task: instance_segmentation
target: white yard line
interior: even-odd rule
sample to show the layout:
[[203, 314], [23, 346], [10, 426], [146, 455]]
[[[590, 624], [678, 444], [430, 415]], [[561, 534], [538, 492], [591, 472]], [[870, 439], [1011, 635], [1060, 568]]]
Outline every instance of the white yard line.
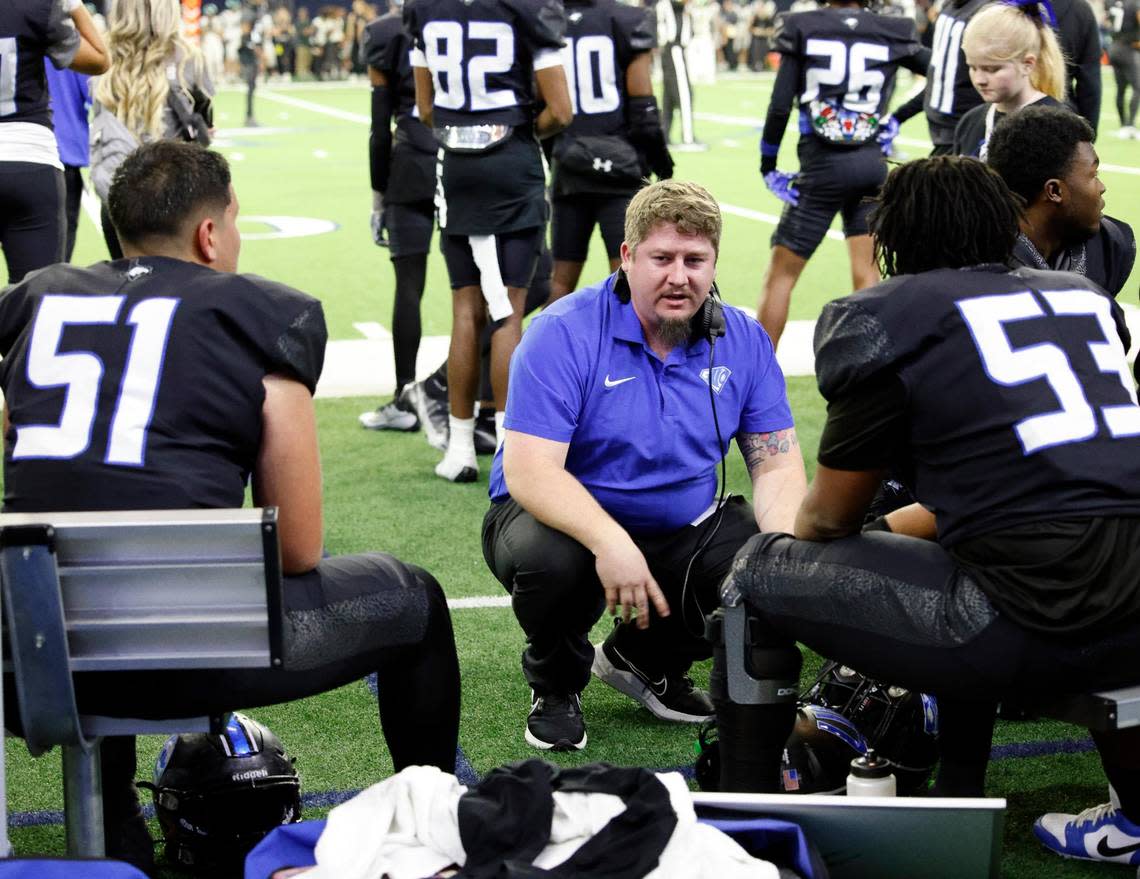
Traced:
[[494, 608], [509, 607], [511, 603], [511, 595], [498, 595], [496, 596], [456, 598], [447, 601], [450, 610], [476, 608]]

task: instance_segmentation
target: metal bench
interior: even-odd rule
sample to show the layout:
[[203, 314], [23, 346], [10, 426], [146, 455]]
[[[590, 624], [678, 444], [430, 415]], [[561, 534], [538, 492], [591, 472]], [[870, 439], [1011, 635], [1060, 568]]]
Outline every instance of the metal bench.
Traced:
[[[90, 672], [282, 667], [282, 584], [275, 508], [260, 509], [69, 513], [0, 514], [0, 600], [6, 632], [5, 671], [13, 672], [25, 742], [34, 757], [61, 745], [68, 855], [96, 858], [104, 854], [101, 784], [97, 744], [101, 736], [221, 730], [223, 716], [153, 720], [79, 715], [71, 673]], [[9, 854], [3, 769], [3, 740], [0, 736], [0, 803], [5, 804], [0, 827], [0, 858]]]
[[1046, 704], [1029, 706], [1031, 711], [1043, 716], [1076, 724], [1100, 732], [1125, 729], [1140, 725], [1140, 685], [1115, 690], [1061, 697]]

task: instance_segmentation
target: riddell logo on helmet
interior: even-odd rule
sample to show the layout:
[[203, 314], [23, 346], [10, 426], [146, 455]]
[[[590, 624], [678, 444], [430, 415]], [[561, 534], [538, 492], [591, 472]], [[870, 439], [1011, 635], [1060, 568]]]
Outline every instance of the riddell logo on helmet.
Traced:
[[264, 778], [269, 776], [269, 769], [262, 768], [234, 773], [230, 776], [232, 781], [245, 781], [260, 778]]

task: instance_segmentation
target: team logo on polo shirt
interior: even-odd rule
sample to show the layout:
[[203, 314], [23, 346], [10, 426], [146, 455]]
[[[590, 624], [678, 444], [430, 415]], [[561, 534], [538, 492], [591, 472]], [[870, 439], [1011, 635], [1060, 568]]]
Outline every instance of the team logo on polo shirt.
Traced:
[[700, 371], [700, 379], [710, 385], [713, 391], [719, 394], [726, 384], [731, 374], [731, 370], [723, 366], [717, 366], [712, 369], [710, 379], [710, 370], [706, 368]]

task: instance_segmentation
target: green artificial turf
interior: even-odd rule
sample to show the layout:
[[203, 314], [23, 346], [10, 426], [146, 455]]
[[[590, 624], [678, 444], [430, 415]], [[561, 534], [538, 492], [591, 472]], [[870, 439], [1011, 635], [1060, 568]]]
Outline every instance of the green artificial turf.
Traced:
[[[390, 323], [393, 281], [387, 252], [372, 245], [368, 229], [367, 84], [331, 87], [276, 87], [257, 91], [257, 117], [263, 129], [284, 129], [230, 136], [223, 130], [243, 120], [242, 94], [224, 91], [216, 101], [221, 150], [231, 158], [243, 217], [301, 216], [333, 221], [337, 230], [313, 237], [244, 241], [241, 268], [293, 285], [323, 298], [332, 340], [358, 339], [357, 322]], [[355, 417], [376, 399], [319, 399], [317, 406], [324, 470], [327, 547], [334, 554], [381, 548], [430, 569], [451, 598], [504, 596], [482, 560], [479, 534], [486, 501], [488, 458], [475, 485], [449, 485], [431, 474], [439, 455], [418, 435], [361, 431]], [[764, 188], [757, 172], [759, 126], [771, 89], [771, 76], [725, 80], [696, 92], [697, 136], [711, 145], [710, 152], [677, 154], [677, 177], [699, 180], [717, 196], [726, 212], [718, 271], [720, 288], [729, 303], [755, 308], [779, 203]], [[521, 737], [530, 698], [518, 664], [523, 638], [508, 607], [458, 608], [453, 615], [463, 677], [461, 747], [477, 773], [533, 754]], [[295, 757], [308, 793], [358, 790], [390, 774], [391, 764], [379, 733], [374, 696], [362, 682], [312, 699], [251, 712], [277, 732]], [[989, 793], [1010, 798], [1001, 875], [1022, 879], [1059, 876], [1124, 876], [1124, 869], [1064, 861], [1042, 851], [1030, 835], [1030, 823], [1044, 810], [1077, 810], [1105, 800], [1105, 785], [1095, 753], [995, 761], [989, 775]], [[590, 740], [584, 753], [550, 756], [563, 766], [598, 761], [662, 768], [692, 764], [696, 727], [660, 723], [625, 697], [595, 683], [583, 694]], [[18, 741], [8, 740], [8, 811], [26, 823], [62, 806], [57, 754], [32, 761]], [[1131, 166], [1131, 172], [1105, 169], [1108, 212], [1140, 228], [1140, 162], [1134, 143], [1116, 141], [1109, 77], [1098, 152], [1107, 165]], [[849, 277], [844, 242], [826, 239], [804, 273], [792, 302], [791, 319], [813, 319], [824, 303], [849, 291]], [[825, 411], [812, 378], [789, 378], [789, 394], [810, 476]], [[446, 335], [450, 329], [450, 300], [442, 258], [432, 253], [423, 307], [424, 335]], [[1062, 723], [998, 723], [995, 744], [1084, 738], [1082, 731]], [[15, 827], [12, 836], [18, 852], [63, 852], [62, 826]], [[75, 261], [83, 263], [105, 258], [102, 242], [90, 220], [82, 219]], [[729, 456], [728, 484], [734, 492], [748, 494], [748, 480], [739, 454]], [[162, 739], [141, 740], [139, 778], [148, 777]], [[597, 238], [582, 280], [590, 283], [607, 273]], [[781, 150], [780, 168], [795, 169], [794, 133], [790, 127]], [[1135, 307], [1140, 274], [1133, 273], [1120, 300]], [[903, 139], [926, 140], [921, 118], [904, 126]], [[265, 232], [268, 225], [244, 218], [243, 233]], [[707, 662], [693, 669], [698, 684], [707, 681]], [[901, 147], [913, 157], [926, 150], [904, 142]], [[603, 618], [593, 633], [602, 638], [610, 622]], [[817, 662], [805, 663], [805, 678]]]

